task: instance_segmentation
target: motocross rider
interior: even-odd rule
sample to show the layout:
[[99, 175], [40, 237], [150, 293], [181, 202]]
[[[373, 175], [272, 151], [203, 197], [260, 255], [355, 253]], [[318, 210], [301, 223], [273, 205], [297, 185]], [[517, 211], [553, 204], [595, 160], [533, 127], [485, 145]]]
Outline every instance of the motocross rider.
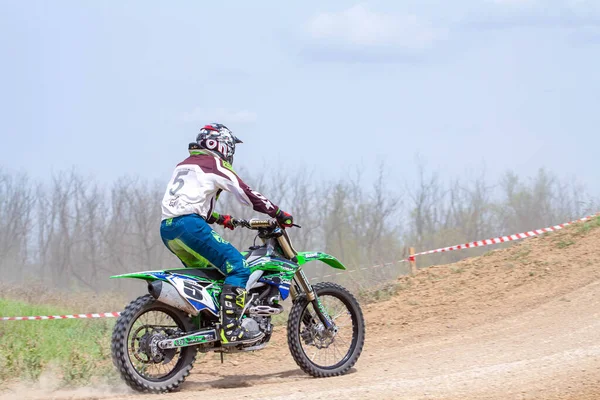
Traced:
[[196, 141], [189, 144], [188, 148], [190, 156], [176, 166], [162, 201], [162, 219], [160, 231], [163, 242], [182, 262], [188, 268], [199, 268], [216, 267], [226, 276], [220, 299], [221, 305], [221, 324], [220, 337], [223, 346], [256, 343], [265, 335], [261, 332], [251, 332], [241, 326], [241, 319], [246, 300], [246, 285], [250, 275], [250, 270], [242, 254], [208, 225], [215, 223], [234, 230], [231, 215], [222, 215], [214, 211], [215, 203], [223, 190], [230, 192], [244, 205], [251, 206], [254, 210], [276, 218], [283, 227], [290, 227], [293, 222], [293, 217], [282, 210], [258, 192], [253, 190], [238, 177], [232, 167], [236, 144], [243, 143], [223, 124], [212, 123], [203, 127], [197, 136]]

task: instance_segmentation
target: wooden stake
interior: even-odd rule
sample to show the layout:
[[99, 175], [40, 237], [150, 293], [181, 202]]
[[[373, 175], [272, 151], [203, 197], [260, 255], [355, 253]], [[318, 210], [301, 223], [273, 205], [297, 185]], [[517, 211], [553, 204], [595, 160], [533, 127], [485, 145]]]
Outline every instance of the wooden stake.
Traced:
[[415, 250], [412, 246], [410, 249], [409, 247], [409, 259], [411, 267], [411, 275], [415, 275], [417, 272], [416, 259], [414, 255], [415, 255]]

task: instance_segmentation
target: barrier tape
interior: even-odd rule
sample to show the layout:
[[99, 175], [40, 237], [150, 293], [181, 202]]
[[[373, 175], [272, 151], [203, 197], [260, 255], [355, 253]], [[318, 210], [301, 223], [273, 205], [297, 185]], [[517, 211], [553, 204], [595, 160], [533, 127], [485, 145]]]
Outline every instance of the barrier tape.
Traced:
[[0, 320], [5, 321], [12, 321], [35, 320], [44, 320], [67, 319], [80, 319], [103, 318], [114, 318], [119, 316], [121, 312], [110, 312], [108, 313], [103, 313], [81, 314], [69, 315], [47, 316], [39, 316], [17, 317], [1, 317]]
[[[546, 233], [557, 231], [575, 223], [584, 222], [600, 215], [600, 212], [577, 220], [549, 227], [521, 233], [484, 240], [476, 241], [422, 252], [412, 255], [408, 258], [396, 261], [399, 263], [411, 261], [415, 261], [417, 256], [446, 252], [503, 243], [523, 239], [540, 235]], [[111, 312], [109, 313], [79, 314], [72, 315], [50, 316], [9, 317], [0, 317], [0, 321], [46, 320], [65, 319], [109, 318], [114, 318], [119, 316], [121, 312]], [[395, 262], [391, 262], [352, 270], [311, 278], [310, 281], [332, 277], [346, 273], [352, 273], [358, 271], [384, 267], [393, 265]]]
[[[484, 240], [476, 241], [448, 247], [440, 248], [434, 250], [430, 250], [414, 254], [405, 259], [399, 260], [396, 263], [411, 262], [415, 261], [417, 256], [427, 255], [432, 254], [464, 249], [473, 248], [519, 240], [540, 235], [546, 233], [557, 231], [575, 223], [584, 222], [596, 217], [600, 216], [600, 212], [577, 220], [549, 227], [521, 233]], [[393, 262], [369, 267], [345, 271], [350, 273], [359, 270], [368, 270], [394, 264]], [[309, 279], [312, 281], [332, 277], [343, 274], [343, 272], [340, 272]]]
[[600, 215], [600, 212], [583, 218], [562, 224], [549, 227], [526, 232], [484, 240], [471, 242], [463, 244], [426, 251], [418, 253], [405, 260], [400, 261], [414, 261], [414, 257], [418, 256], [451, 251], [484, 246], [489, 245], [498, 244], [511, 241], [523, 239], [540, 235], [546, 233], [557, 231], [575, 223], [588, 221], [589, 220]]

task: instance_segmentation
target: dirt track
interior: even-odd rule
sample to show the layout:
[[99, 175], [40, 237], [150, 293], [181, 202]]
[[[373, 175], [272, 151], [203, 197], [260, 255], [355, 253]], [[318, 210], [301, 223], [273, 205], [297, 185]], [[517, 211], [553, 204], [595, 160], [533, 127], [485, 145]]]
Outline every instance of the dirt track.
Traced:
[[[408, 399], [600, 399], [600, 251], [598, 247], [600, 232], [592, 231], [583, 236], [572, 229], [540, 239], [531, 239], [513, 248], [450, 266], [434, 267], [401, 281], [402, 289], [398, 295], [386, 302], [364, 306], [367, 323], [367, 341], [361, 358], [350, 374], [340, 378], [314, 379], [302, 374], [288, 353], [283, 327], [275, 337], [270, 348], [254, 354], [227, 357], [223, 366], [213, 354], [199, 360], [180, 392], [166, 395], [104, 394], [45, 393], [41, 398], [102, 398], [140, 400], [149, 399], [176, 399], [180, 400], [205, 398], [226, 399], [250, 398], [255, 399], [345, 399], [349, 398]], [[562, 249], [560, 243], [576, 242]], [[19, 399], [29, 398], [21, 393]]]

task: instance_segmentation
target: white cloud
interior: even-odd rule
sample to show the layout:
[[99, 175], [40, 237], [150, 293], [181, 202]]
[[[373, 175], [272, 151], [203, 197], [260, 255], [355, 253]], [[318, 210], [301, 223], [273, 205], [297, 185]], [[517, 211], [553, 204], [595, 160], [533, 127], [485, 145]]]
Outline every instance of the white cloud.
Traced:
[[246, 110], [234, 111], [227, 110], [223, 108], [211, 109], [206, 109], [201, 107], [197, 107], [189, 112], [185, 112], [181, 114], [180, 119], [184, 122], [190, 122], [211, 123], [213, 122], [222, 123], [226, 125], [231, 124], [247, 124], [256, 122], [257, 118], [257, 114], [254, 112]]
[[348, 9], [339, 12], [321, 13], [310, 19], [306, 28], [313, 39], [329, 41], [344, 45], [363, 47], [381, 47], [390, 46], [411, 49], [421, 49], [430, 46], [438, 37], [431, 24], [413, 15], [392, 15], [371, 11], [361, 5], [356, 5]]

